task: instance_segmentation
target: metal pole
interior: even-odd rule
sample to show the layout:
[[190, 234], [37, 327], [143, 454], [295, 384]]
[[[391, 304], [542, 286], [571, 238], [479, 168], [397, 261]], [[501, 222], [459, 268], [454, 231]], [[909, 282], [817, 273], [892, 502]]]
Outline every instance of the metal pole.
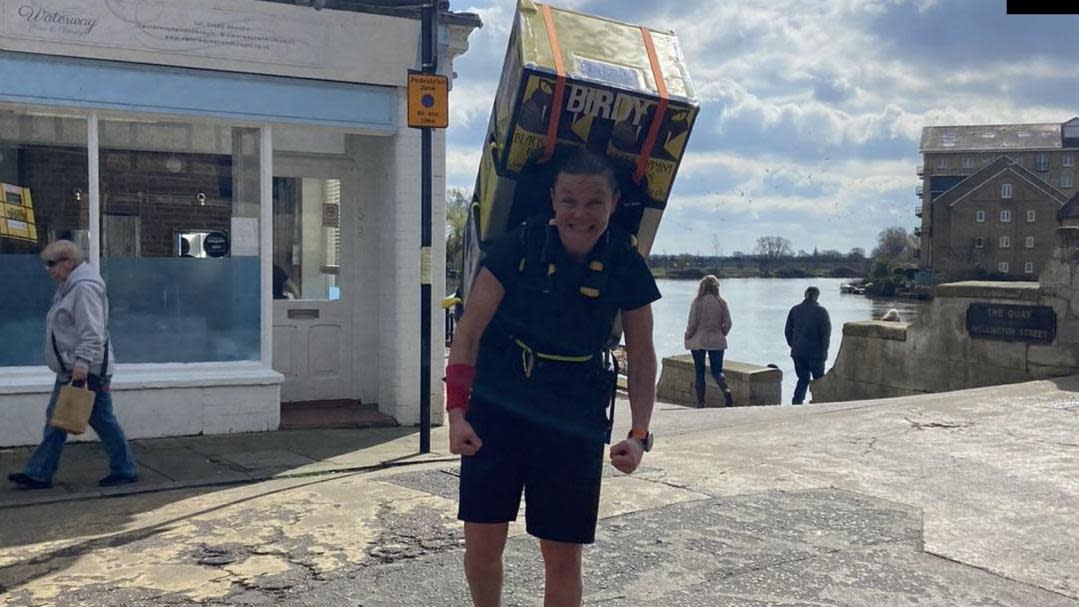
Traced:
[[[420, 454], [429, 453], [431, 449], [431, 319], [432, 278], [431, 274], [432, 218], [432, 134], [430, 126], [421, 128], [421, 290], [420, 405]], [[430, 74], [436, 73], [435, 37], [437, 33], [437, 0], [425, 0], [422, 7], [421, 32], [421, 48], [422, 72]]]

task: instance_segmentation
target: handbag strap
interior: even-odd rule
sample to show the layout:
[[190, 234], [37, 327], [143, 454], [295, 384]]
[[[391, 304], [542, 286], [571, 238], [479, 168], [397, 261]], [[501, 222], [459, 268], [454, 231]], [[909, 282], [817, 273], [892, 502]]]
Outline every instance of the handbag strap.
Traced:
[[[68, 372], [67, 368], [63, 361], [60, 351], [58, 347], [54, 332], [51, 332], [50, 335], [52, 346], [62, 373], [66, 375]], [[109, 360], [109, 343], [111, 338], [107, 338], [104, 347], [104, 351], [103, 360], [100, 373], [100, 377], [103, 379], [108, 376], [106, 372]]]

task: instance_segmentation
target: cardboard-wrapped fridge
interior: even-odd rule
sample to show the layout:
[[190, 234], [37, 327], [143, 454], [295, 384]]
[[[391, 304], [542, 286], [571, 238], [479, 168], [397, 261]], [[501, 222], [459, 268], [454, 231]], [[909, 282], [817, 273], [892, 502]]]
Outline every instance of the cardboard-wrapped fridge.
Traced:
[[519, 1], [484, 144], [464, 245], [463, 285], [466, 295], [486, 245], [531, 215], [550, 209], [549, 189], [558, 154], [571, 146], [585, 146], [606, 156], [615, 162], [623, 197], [613, 219], [638, 237], [638, 249], [646, 256], [650, 250], [699, 108], [676, 35], [525, 0]]

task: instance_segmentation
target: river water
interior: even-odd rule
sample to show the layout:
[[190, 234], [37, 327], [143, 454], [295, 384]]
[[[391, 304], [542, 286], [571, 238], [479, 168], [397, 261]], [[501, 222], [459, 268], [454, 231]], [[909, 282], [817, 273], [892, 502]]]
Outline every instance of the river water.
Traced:
[[[776, 364], [783, 372], [782, 402], [789, 403], [797, 380], [784, 336], [785, 321], [790, 307], [803, 301], [805, 288], [816, 285], [821, 291], [819, 302], [828, 310], [832, 325], [831, 345], [826, 370], [831, 367], [839, 350], [843, 323], [880, 318], [889, 308], [897, 308], [903, 321], [912, 321], [921, 314], [927, 302], [867, 298], [863, 295], [839, 294], [840, 285], [847, 279], [832, 278], [782, 279], [776, 278], [732, 278], [721, 280], [720, 292], [730, 308], [733, 327], [728, 337], [727, 359], [759, 365]], [[697, 291], [699, 281], [662, 279], [657, 282], [663, 298], [653, 304], [655, 323], [654, 335], [658, 357], [689, 353], [684, 349], [683, 340], [690, 304]]]

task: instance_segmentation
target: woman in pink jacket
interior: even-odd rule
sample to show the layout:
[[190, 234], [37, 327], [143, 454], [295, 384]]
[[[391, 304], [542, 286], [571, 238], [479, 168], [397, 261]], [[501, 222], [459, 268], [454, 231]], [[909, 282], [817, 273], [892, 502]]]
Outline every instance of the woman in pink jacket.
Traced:
[[727, 337], [732, 325], [728, 304], [719, 294], [719, 279], [713, 275], [707, 275], [699, 283], [698, 294], [692, 303], [685, 335], [685, 347], [691, 351], [694, 360], [695, 372], [695, 387], [698, 407], [704, 406], [705, 398], [705, 353], [707, 352], [713, 378], [724, 394], [726, 406], [733, 405], [733, 398], [723, 371], [724, 352], [727, 347]]

